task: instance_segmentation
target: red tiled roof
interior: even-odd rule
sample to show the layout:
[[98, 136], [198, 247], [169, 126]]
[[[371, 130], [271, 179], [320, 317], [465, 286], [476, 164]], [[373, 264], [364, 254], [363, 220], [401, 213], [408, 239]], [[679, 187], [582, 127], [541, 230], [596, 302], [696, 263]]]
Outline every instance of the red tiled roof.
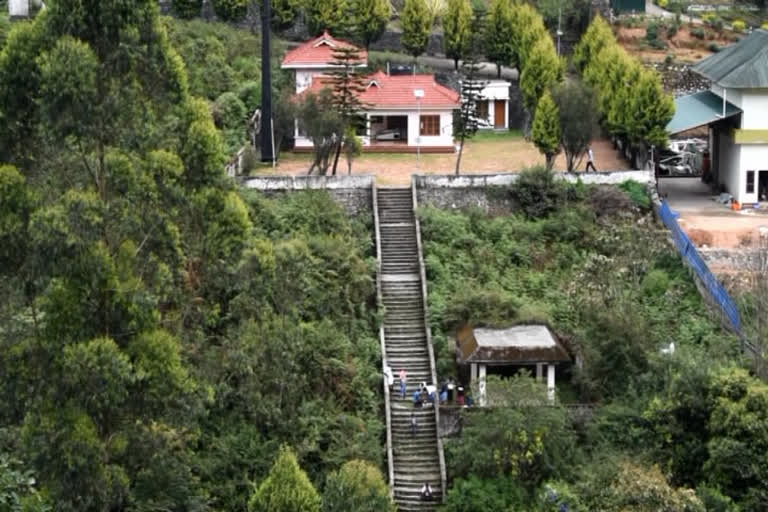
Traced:
[[[360, 100], [375, 109], [399, 108], [417, 108], [420, 102], [421, 108], [460, 108], [460, 96], [456, 91], [437, 83], [433, 75], [401, 75], [389, 76], [380, 71], [369, 76], [366, 80], [369, 84], [367, 90], [360, 96]], [[330, 78], [324, 77], [314, 78], [312, 85], [307, 91], [317, 92], [330, 85]], [[417, 89], [424, 90], [424, 95], [419, 102], [415, 95]]]
[[333, 53], [335, 48], [340, 47], [355, 48], [359, 50], [362, 63], [367, 64], [367, 51], [349, 42], [335, 38], [326, 31], [321, 35], [311, 40], [288, 52], [284, 58], [282, 65], [284, 67], [300, 67], [304, 65], [316, 67], [320, 65], [328, 64], [334, 60]]

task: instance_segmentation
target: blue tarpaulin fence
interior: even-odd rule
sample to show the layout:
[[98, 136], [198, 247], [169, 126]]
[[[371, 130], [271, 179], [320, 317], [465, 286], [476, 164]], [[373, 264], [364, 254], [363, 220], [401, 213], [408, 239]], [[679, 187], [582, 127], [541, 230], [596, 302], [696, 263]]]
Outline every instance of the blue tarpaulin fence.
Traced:
[[679, 225], [677, 219], [679, 214], [670, 209], [666, 201], [663, 200], [659, 213], [662, 220], [673, 235], [677, 247], [683, 259], [696, 274], [707, 290], [714, 303], [720, 307], [725, 318], [730, 322], [731, 326], [737, 333], [741, 333], [741, 318], [735, 302], [712, 273], [708, 266], [701, 257], [695, 246], [685, 232]]

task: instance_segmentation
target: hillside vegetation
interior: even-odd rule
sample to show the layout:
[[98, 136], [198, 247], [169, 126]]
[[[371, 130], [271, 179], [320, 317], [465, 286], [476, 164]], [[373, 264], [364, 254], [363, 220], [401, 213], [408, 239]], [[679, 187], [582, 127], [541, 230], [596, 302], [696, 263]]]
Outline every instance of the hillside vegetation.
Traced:
[[547, 324], [584, 364], [557, 369], [560, 402], [593, 403], [595, 416], [586, 422], [560, 405], [547, 406], [546, 391], [527, 376], [489, 381], [488, 389], [505, 407], [465, 413], [463, 437], [447, 443], [447, 461], [454, 483], [446, 510], [559, 510], [566, 502], [572, 511], [680, 510], [760, 510], [765, 502], [765, 456], [749, 447], [768, 443], [765, 431], [759, 427], [768, 419], [768, 387], [742, 369], [738, 340], [721, 329], [704, 303], [662, 228], [653, 222], [643, 185], [630, 182], [618, 187], [570, 185], [555, 180], [545, 170], [531, 170], [503, 194], [517, 206], [512, 213], [492, 216], [479, 211], [445, 211], [427, 207], [421, 211], [432, 323], [440, 376], [456, 375], [454, 331], [463, 324], [498, 327], [524, 323]]

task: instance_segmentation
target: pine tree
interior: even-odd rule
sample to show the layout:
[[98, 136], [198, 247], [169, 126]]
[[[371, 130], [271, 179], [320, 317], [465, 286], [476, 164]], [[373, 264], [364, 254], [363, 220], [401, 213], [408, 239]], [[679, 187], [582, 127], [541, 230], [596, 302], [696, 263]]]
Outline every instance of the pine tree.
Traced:
[[477, 111], [479, 95], [485, 85], [477, 80], [480, 69], [479, 57], [481, 49], [482, 19], [482, 13], [476, 11], [470, 26], [471, 36], [468, 45], [468, 54], [462, 66], [461, 99], [461, 107], [456, 123], [455, 134], [460, 140], [455, 173], [459, 175], [465, 140], [474, 136], [478, 129], [479, 116]]
[[277, 459], [270, 470], [268, 477], [260, 485], [249, 501], [249, 511], [254, 512], [321, 512], [321, 498], [304, 471], [300, 468], [295, 454], [291, 448], [283, 445], [280, 449]]
[[511, 31], [513, 59], [517, 64], [518, 68], [521, 72], [526, 68], [527, 60], [532, 53], [534, 48], [539, 41], [546, 38], [552, 40], [544, 24], [543, 19], [539, 12], [532, 5], [525, 3], [515, 3], [511, 9], [511, 15], [513, 30]]
[[443, 21], [445, 54], [454, 60], [455, 70], [458, 70], [458, 62], [465, 54], [470, 43], [473, 11], [470, 0], [448, 0], [447, 11]]
[[401, 20], [403, 28], [402, 43], [408, 54], [414, 57], [414, 61], [425, 51], [428, 45], [433, 24], [433, 20], [425, 0], [406, 0], [404, 8], [401, 15]]
[[523, 96], [524, 105], [528, 109], [529, 113], [533, 114], [541, 96], [545, 90], [555, 86], [563, 78], [563, 65], [561, 59], [557, 56], [555, 47], [551, 39], [548, 35], [538, 41], [528, 57], [520, 78], [520, 86]]
[[532, 129], [532, 138], [534, 143], [541, 153], [545, 155], [547, 169], [551, 170], [554, 162], [554, 158], [560, 151], [560, 145], [561, 133], [559, 115], [559, 111], [549, 91], [548, 90], [543, 93], [538, 103]]
[[365, 128], [366, 121], [364, 111], [366, 105], [360, 101], [359, 97], [366, 89], [365, 77], [360, 73], [360, 65], [363, 61], [357, 48], [347, 46], [336, 48], [333, 55], [334, 59], [332, 65], [337, 67], [331, 74], [331, 86], [333, 93], [333, 105], [342, 122], [342, 130], [338, 138], [336, 152], [333, 165], [332, 174], [336, 175], [338, 163], [343, 143], [344, 133], [350, 128], [355, 131], [361, 128]]
[[354, 24], [354, 33], [367, 51], [373, 42], [379, 39], [384, 32], [392, 14], [390, 0], [351, 0], [352, 17]]
[[514, 53], [514, 49], [512, 41], [512, 35], [515, 29], [514, 22], [512, 16], [512, 7], [511, 0], [493, 0], [485, 26], [485, 54], [486, 58], [497, 66], [497, 75], [501, 77], [501, 70], [502, 66], [509, 66], [513, 65]]

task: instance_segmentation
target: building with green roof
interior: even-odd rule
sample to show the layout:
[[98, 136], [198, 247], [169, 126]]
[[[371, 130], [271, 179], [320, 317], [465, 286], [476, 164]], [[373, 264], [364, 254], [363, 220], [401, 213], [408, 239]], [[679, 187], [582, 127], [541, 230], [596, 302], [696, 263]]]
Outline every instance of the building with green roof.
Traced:
[[676, 112], [666, 129], [672, 134], [679, 133], [702, 126], [708, 126], [713, 180], [743, 205], [768, 200], [768, 31], [758, 28], [738, 43], [728, 47], [695, 65], [691, 70], [712, 81], [711, 90], [682, 97], [676, 100]]

